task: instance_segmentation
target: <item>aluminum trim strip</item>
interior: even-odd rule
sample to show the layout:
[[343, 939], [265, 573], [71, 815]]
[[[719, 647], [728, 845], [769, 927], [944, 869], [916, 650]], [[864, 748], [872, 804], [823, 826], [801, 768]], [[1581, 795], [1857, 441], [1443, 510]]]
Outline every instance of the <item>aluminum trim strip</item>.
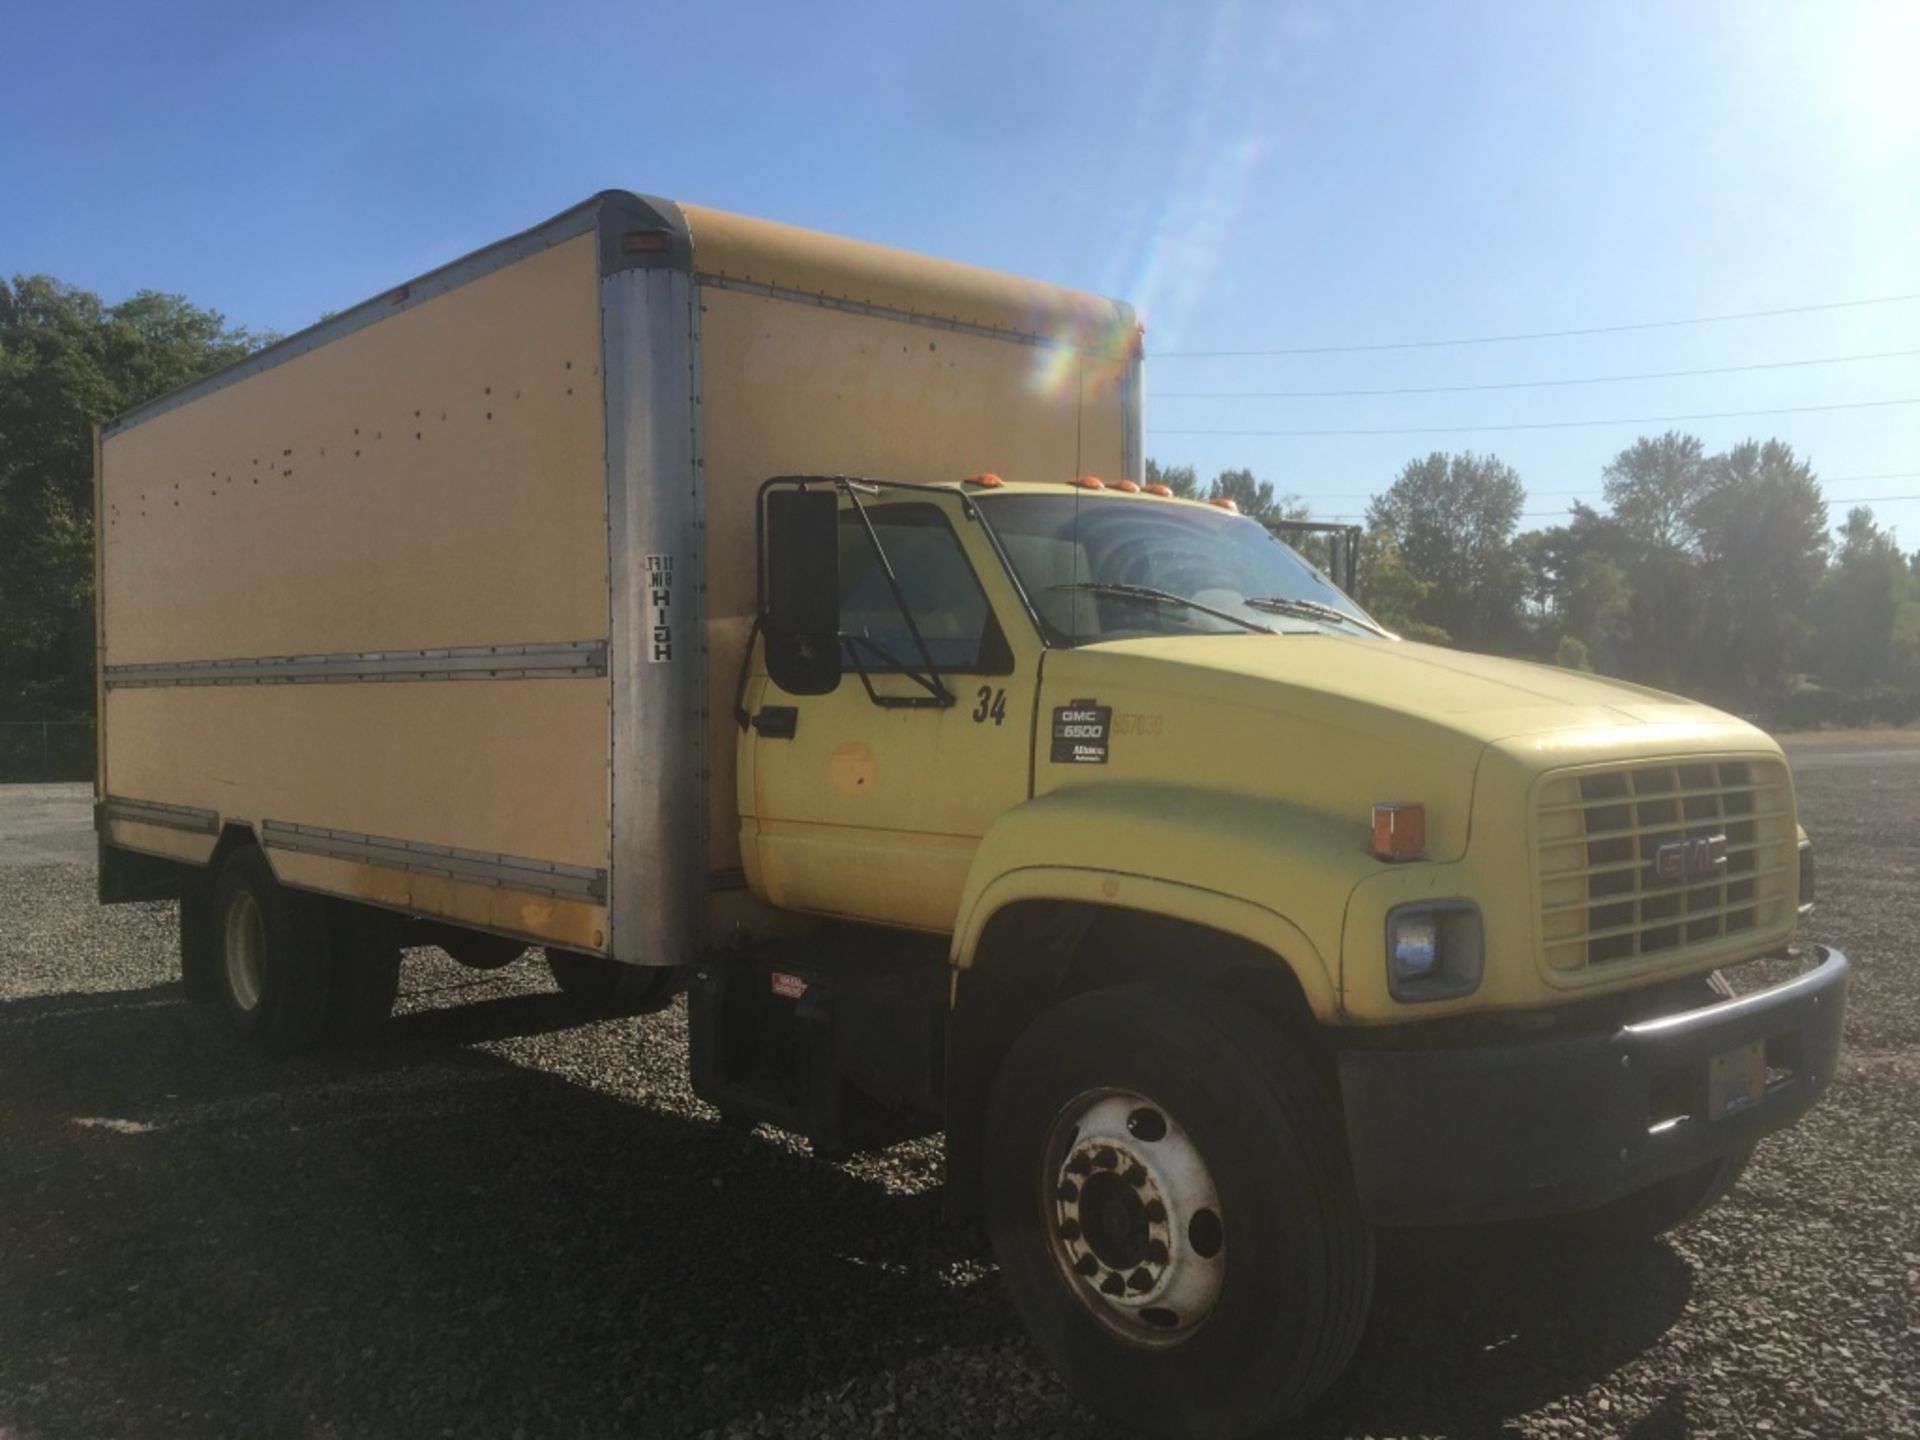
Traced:
[[810, 305], [851, 314], [891, 320], [981, 338], [1026, 344], [1039, 348], [1064, 350], [1077, 355], [1111, 358], [1111, 347], [1074, 345], [1058, 337], [986, 326], [929, 314], [861, 302], [793, 288], [765, 284], [707, 272], [696, 272], [694, 279], [699, 285]]
[[606, 870], [363, 834], [269, 819], [261, 823], [261, 838], [266, 847], [369, 863], [522, 891], [601, 902], [606, 896]]
[[602, 281], [602, 344], [605, 393], [610, 599], [611, 706], [609, 954], [634, 963], [691, 963], [703, 945], [707, 915], [706, 652], [699, 403], [698, 293], [686, 271], [624, 271]]
[[119, 820], [201, 834], [217, 834], [221, 825], [218, 813], [207, 809], [109, 795], [105, 803], [105, 814], [109, 820]]
[[598, 678], [607, 674], [607, 644], [598, 640], [503, 646], [470, 647], [114, 665], [105, 669], [108, 688], [184, 686], [417, 681]]

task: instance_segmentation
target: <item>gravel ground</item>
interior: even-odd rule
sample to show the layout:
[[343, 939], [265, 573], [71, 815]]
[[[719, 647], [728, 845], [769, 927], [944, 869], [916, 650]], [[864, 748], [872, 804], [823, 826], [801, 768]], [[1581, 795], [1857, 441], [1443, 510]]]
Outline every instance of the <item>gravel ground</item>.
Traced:
[[[719, 1126], [685, 1085], [683, 1014], [584, 1025], [531, 962], [481, 977], [424, 951], [406, 967], [400, 1018], [374, 1047], [269, 1064], [235, 1050], [211, 1013], [182, 1003], [174, 978], [171, 906], [94, 907], [90, 856], [49, 829], [35, 800], [42, 843], [0, 846], [0, 1438], [21, 1440], [116, 1436], [1062, 1435], [1115, 1436], [1064, 1392], [1017, 1327], [979, 1237], [940, 1218], [937, 1147], [922, 1142], [843, 1166], [819, 1164], [778, 1135]], [[1920, 1436], [1920, 977], [1911, 954], [1920, 908], [1920, 763], [1811, 766], [1802, 778], [1803, 819], [1821, 844], [1823, 900], [1816, 931], [1856, 960], [1847, 1059], [1830, 1098], [1801, 1127], [1768, 1143], [1731, 1199], [1681, 1236], [1610, 1254], [1572, 1254], [1525, 1229], [1387, 1237], [1372, 1325], [1348, 1376], [1292, 1432], [1304, 1436]], [[24, 825], [25, 790], [0, 799], [0, 830]]]

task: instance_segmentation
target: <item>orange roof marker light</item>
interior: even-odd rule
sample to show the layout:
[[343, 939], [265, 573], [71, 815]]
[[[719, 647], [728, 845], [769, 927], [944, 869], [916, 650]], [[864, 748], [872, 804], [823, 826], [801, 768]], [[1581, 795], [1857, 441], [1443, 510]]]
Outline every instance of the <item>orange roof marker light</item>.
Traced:
[[1004, 482], [999, 475], [989, 472], [985, 472], [964, 478], [962, 483], [966, 485], [989, 489], [1002, 487]]
[[1389, 860], [1412, 860], [1423, 857], [1425, 844], [1425, 827], [1424, 806], [1422, 802], [1384, 802], [1373, 804], [1371, 811], [1371, 848], [1378, 858]]
[[1095, 490], [1106, 488], [1104, 482], [1098, 477], [1090, 475], [1080, 475], [1066, 483], [1081, 488]]
[[1236, 502], [1230, 498], [1212, 498], [1206, 503], [1233, 513], [1239, 513], [1239, 508]]
[[1141, 490], [1141, 486], [1133, 480], [1124, 478], [1107, 483], [1108, 487], [1125, 493], [1137, 493]]
[[1160, 483], [1152, 483], [1142, 487], [1145, 493], [1166, 498], [1171, 498], [1175, 495], [1171, 487]]

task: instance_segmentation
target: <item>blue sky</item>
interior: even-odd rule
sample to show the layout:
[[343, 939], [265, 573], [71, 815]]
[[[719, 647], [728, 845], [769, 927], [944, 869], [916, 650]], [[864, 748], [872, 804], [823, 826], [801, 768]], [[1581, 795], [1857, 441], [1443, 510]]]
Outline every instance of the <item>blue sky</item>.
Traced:
[[[1905, 3], [1607, 5], [1294, 3], [749, 4], [229, 3], [25, 3], [11, 13], [0, 59], [0, 269], [46, 273], [117, 299], [141, 287], [178, 292], [253, 327], [289, 330], [613, 185], [656, 192], [1081, 285], [1132, 300], [1148, 323], [1148, 452], [1165, 462], [1249, 467], [1329, 515], [1356, 514], [1408, 458], [1435, 448], [1492, 451], [1516, 466], [1530, 491], [1528, 523], [1550, 523], [1573, 495], [1595, 495], [1606, 458], [1658, 422], [1525, 430], [1486, 427], [1920, 399], [1920, 355], [1614, 383], [1408, 395], [1213, 399], [1218, 393], [1499, 385], [1920, 351], [1920, 299], [1741, 321], [1515, 343], [1212, 359], [1181, 352], [1347, 346], [1571, 329], [1819, 305], [1920, 292], [1920, 5]], [[1718, 448], [1749, 435], [1787, 438], [1826, 476], [1830, 501], [1920, 495], [1920, 404], [1675, 422]], [[1920, 498], [1876, 504], [1910, 548], [1920, 543]], [[1219, 431], [1416, 429], [1422, 434], [1278, 436]]]

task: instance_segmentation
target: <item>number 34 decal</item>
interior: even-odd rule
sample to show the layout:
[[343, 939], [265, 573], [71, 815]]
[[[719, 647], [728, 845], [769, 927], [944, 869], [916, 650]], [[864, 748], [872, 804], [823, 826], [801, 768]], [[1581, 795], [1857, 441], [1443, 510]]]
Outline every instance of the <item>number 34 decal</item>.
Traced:
[[981, 686], [977, 693], [977, 703], [970, 716], [975, 723], [984, 723], [991, 719], [996, 726], [1003, 724], [1006, 713], [1006, 694], [1004, 688]]

